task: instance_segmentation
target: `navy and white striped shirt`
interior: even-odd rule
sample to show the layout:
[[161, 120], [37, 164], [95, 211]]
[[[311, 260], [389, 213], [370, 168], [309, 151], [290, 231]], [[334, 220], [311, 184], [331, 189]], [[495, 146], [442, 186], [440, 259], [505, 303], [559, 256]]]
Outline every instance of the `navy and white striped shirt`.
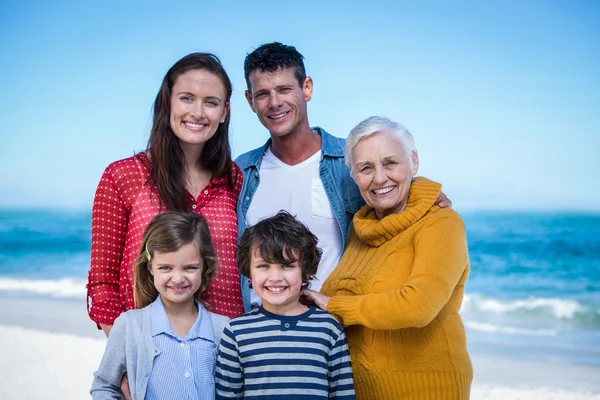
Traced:
[[197, 400], [213, 400], [215, 396], [214, 375], [214, 355], [217, 345], [210, 316], [202, 305], [196, 301], [199, 310], [197, 319], [184, 338], [180, 339], [174, 331], [167, 316], [160, 295], [150, 306], [151, 330], [153, 341], [160, 352], [155, 358], [146, 393], [145, 400], [178, 400], [182, 399]]
[[334, 317], [327, 313], [313, 307], [299, 316], [280, 316], [269, 312], [260, 307], [244, 315], [230, 320], [226, 326], [219, 347], [216, 368], [216, 385], [217, 399], [237, 398], [252, 399], [345, 399], [355, 399], [351, 363], [347, 342], [343, 329]]

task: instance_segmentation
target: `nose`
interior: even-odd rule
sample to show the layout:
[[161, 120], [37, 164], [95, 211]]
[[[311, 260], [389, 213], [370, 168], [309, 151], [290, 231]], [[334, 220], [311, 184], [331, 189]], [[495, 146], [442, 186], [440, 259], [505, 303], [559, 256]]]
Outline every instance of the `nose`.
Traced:
[[194, 118], [199, 120], [200, 119], [204, 116], [204, 105], [200, 102], [195, 102], [192, 106], [190, 111], [190, 115]]
[[386, 172], [383, 168], [377, 167], [379, 168], [375, 168], [373, 180], [374, 183], [379, 184], [385, 183], [387, 179], [387, 175]]
[[171, 278], [172, 282], [176, 284], [180, 284], [184, 282], [185, 278], [183, 273], [176, 271], [172, 274]]
[[281, 272], [280, 268], [274, 267], [275, 268], [271, 267], [273, 268], [269, 268], [269, 272], [268, 279], [271, 281], [277, 281], [281, 279]]
[[271, 109], [275, 109], [281, 107], [283, 103], [280, 96], [276, 93], [270, 95], [268, 101], [268, 107]]

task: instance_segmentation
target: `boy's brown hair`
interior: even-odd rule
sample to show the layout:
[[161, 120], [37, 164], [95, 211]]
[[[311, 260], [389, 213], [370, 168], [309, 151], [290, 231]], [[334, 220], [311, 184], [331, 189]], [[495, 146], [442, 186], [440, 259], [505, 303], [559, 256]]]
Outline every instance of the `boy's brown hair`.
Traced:
[[275, 216], [264, 219], [245, 230], [237, 249], [237, 264], [240, 274], [250, 279], [250, 263], [253, 249], [259, 252], [261, 257], [269, 263], [288, 265], [298, 260], [302, 273], [302, 288], [309, 287], [309, 280], [313, 278], [315, 274], [323, 252], [317, 245], [318, 239], [306, 226], [285, 210], [281, 210]]

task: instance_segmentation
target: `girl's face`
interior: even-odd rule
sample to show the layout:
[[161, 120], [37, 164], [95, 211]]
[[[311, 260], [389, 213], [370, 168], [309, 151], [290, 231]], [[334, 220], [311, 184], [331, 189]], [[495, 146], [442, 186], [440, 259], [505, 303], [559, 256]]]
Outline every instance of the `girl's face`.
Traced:
[[299, 302], [300, 294], [302, 287], [302, 272], [298, 261], [288, 264], [269, 263], [264, 260], [255, 246], [252, 246], [251, 250], [250, 269], [250, 275], [252, 287], [256, 294], [261, 298], [264, 309], [277, 315], [290, 316], [298, 315], [306, 311], [307, 308]]
[[219, 77], [215, 74], [205, 70], [197, 69], [188, 71], [177, 77], [172, 89], [171, 101], [170, 124], [172, 129], [182, 146], [194, 146], [202, 148], [208, 140], [213, 137], [220, 123], [224, 122], [230, 106], [226, 101], [226, 89]]
[[200, 287], [202, 280], [202, 274], [203, 264], [199, 252], [193, 242], [182, 246], [177, 251], [163, 253], [159, 252], [155, 252], [151, 260], [149, 267], [150, 272], [154, 280], [154, 284], [160, 295], [162, 300], [165, 305], [174, 306], [187, 305], [194, 302], [195, 294]]

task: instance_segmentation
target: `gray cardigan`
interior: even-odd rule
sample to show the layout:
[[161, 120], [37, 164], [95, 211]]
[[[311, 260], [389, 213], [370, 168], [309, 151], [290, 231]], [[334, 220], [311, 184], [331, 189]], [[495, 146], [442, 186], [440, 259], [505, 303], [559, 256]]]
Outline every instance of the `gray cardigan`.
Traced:
[[[94, 380], [91, 390], [92, 398], [97, 400], [112, 399], [124, 399], [120, 389], [122, 378], [127, 371], [130, 390], [133, 400], [143, 400], [145, 396], [148, 382], [153, 365], [154, 358], [161, 352], [154, 345], [151, 333], [150, 314], [150, 305], [140, 310], [131, 310], [122, 314], [116, 319], [108, 339], [104, 355], [99, 368], [94, 374]], [[224, 327], [229, 318], [209, 312], [215, 335], [215, 358]]]

